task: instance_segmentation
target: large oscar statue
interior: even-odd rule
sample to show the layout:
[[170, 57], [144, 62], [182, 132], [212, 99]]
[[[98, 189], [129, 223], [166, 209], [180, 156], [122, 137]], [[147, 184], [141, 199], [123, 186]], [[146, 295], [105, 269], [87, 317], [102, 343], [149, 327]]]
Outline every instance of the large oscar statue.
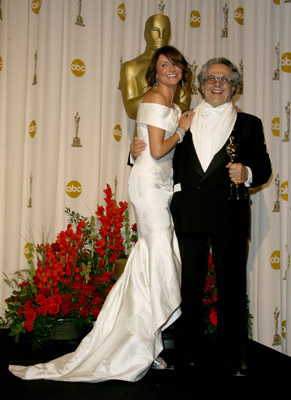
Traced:
[[[144, 52], [135, 58], [122, 64], [120, 73], [122, 97], [125, 109], [128, 116], [132, 119], [136, 119], [137, 111], [139, 103], [142, 101], [148, 89], [145, 75], [155, 50], [169, 44], [168, 43], [171, 35], [171, 26], [169, 18], [163, 14], [155, 14], [148, 18], [145, 25], [144, 35], [146, 43], [146, 48]], [[190, 108], [191, 94], [179, 86], [175, 95], [174, 102], [184, 111]]]

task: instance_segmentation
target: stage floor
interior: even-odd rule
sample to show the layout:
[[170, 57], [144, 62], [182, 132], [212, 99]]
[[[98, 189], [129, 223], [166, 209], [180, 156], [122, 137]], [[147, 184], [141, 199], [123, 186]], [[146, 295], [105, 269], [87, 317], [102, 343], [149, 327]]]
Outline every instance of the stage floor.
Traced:
[[[247, 347], [247, 353], [249, 365], [249, 377], [234, 377], [230, 378], [222, 376], [215, 361], [215, 342], [209, 341], [208, 352], [203, 366], [198, 370], [160, 371], [152, 370], [140, 381], [136, 383], [131, 383], [119, 381], [112, 381], [100, 383], [67, 383], [41, 380], [37, 381], [22, 381], [11, 374], [8, 370], [8, 363], [28, 365], [39, 362], [44, 362], [74, 350], [77, 344], [63, 341], [52, 341], [45, 348], [38, 351], [31, 351], [29, 344], [24, 341], [15, 343], [13, 338], [9, 337], [6, 330], [1, 330], [0, 343], [0, 387], [1, 399], [24, 400], [28, 399], [53, 400], [75, 400], [89, 400], [94, 399], [113, 400], [138, 400], [191, 399], [200, 400], [221, 398], [226, 399], [236, 399], [247, 396], [248, 399], [262, 398], [265, 394], [270, 396], [275, 389], [277, 395], [288, 393], [288, 386], [285, 378], [291, 376], [291, 358], [284, 355], [274, 350], [250, 340]], [[163, 355], [169, 362], [175, 358], [175, 351], [171, 345], [170, 337], [166, 337], [166, 348]]]

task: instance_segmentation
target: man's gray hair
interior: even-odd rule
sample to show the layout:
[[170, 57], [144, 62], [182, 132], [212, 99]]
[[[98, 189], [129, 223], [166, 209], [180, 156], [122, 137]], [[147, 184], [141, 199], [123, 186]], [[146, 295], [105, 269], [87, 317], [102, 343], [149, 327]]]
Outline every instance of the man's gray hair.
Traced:
[[233, 79], [232, 85], [233, 89], [232, 96], [236, 94], [241, 82], [241, 75], [236, 65], [227, 59], [223, 57], [218, 57], [220, 58], [213, 58], [208, 61], [202, 66], [201, 70], [198, 75], [197, 78], [199, 85], [198, 89], [202, 96], [204, 97], [203, 93], [202, 92], [202, 87], [204, 83], [206, 76], [207, 71], [210, 66], [214, 64], [223, 64], [229, 67], [232, 73], [232, 81]]

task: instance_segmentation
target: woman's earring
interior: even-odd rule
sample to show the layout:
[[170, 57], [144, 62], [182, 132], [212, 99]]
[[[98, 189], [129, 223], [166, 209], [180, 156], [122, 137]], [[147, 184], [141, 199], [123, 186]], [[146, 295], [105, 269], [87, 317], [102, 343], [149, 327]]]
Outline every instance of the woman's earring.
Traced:
[[185, 85], [183, 78], [182, 78], [181, 82], [181, 86], [184, 87]]
[[153, 88], [156, 88], [158, 85], [158, 77], [156, 77], [156, 80], [153, 86]]

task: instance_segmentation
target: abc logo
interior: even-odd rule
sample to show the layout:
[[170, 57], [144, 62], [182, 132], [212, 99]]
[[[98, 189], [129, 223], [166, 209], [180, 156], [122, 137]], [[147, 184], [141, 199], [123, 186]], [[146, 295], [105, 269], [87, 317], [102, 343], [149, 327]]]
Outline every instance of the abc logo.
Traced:
[[193, 29], [194, 28], [200, 27], [201, 22], [201, 18], [200, 14], [197, 10], [193, 10], [191, 13], [190, 18], [190, 25]]
[[286, 181], [281, 184], [281, 189], [280, 194], [281, 192], [281, 198], [286, 201], [288, 201], [288, 181]]
[[122, 136], [122, 130], [120, 125], [119, 124], [115, 126], [113, 130], [113, 135], [116, 141], [119, 142], [121, 140]]
[[279, 270], [280, 268], [280, 252], [281, 251], [277, 250], [275, 251], [271, 254], [270, 261], [271, 267], [275, 270]]
[[30, 123], [29, 128], [29, 133], [32, 138], [34, 137], [37, 131], [37, 125], [35, 120], [34, 120]]
[[71, 181], [67, 184], [66, 188], [66, 192], [69, 197], [73, 198], [77, 198], [82, 192], [82, 188], [81, 184], [77, 181]]
[[244, 23], [244, 9], [242, 7], [238, 7], [235, 11], [234, 13], [234, 17], [235, 21], [239, 23], [241, 25], [245, 24]]
[[282, 323], [282, 336], [285, 340], [286, 338], [286, 320], [283, 320]]
[[126, 12], [124, 3], [121, 3], [117, 8], [117, 13], [120, 19], [123, 21], [126, 19]]
[[291, 73], [291, 53], [289, 52], [282, 54], [281, 67], [283, 72]]
[[36, 14], [38, 14], [41, 6], [42, 4], [42, 0], [33, 0], [31, 4], [32, 11]]
[[33, 244], [28, 242], [24, 247], [23, 252], [26, 258], [28, 259], [29, 257], [30, 252], [30, 248], [32, 245]]
[[3, 66], [3, 62], [1, 56], [0, 57], [0, 71], [1, 71]]
[[272, 120], [272, 132], [274, 136], [279, 137], [280, 135], [280, 119], [281, 118], [277, 117]]
[[84, 75], [86, 71], [86, 67], [83, 61], [78, 59], [75, 59], [71, 64], [71, 70], [74, 75], [78, 77], [80, 77]]

